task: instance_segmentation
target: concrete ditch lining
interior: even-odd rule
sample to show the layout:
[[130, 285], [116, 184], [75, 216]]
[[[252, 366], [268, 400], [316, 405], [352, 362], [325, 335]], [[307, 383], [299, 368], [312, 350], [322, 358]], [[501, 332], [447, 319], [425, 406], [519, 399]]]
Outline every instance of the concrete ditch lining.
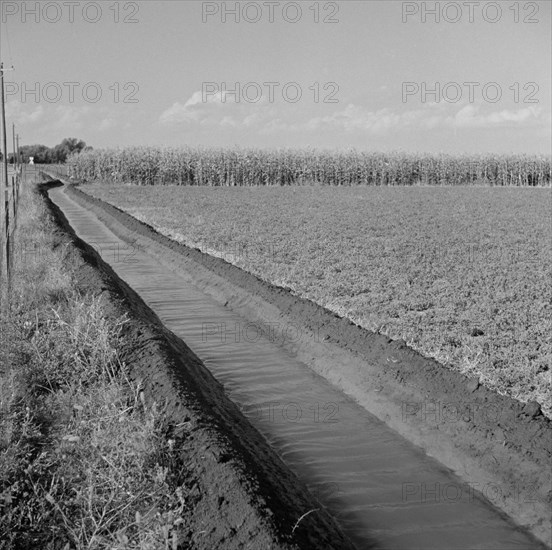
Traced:
[[[289, 324], [294, 323], [305, 328], [305, 337], [298, 341], [284, 343], [285, 347], [317, 372], [342, 389], [408, 439], [421, 446], [430, 454], [472, 483], [498, 483], [505, 487], [522, 487], [531, 492], [531, 500], [522, 504], [505, 492], [503, 502], [494, 502], [518, 522], [526, 527], [542, 540], [550, 544], [550, 476], [548, 470], [551, 455], [550, 440], [550, 422], [514, 400], [496, 394], [471, 383], [458, 373], [453, 372], [407, 348], [403, 342], [393, 342], [384, 336], [372, 334], [312, 303], [294, 296], [286, 290], [272, 286], [220, 259], [211, 257], [172, 241], [125, 213], [70, 186], [67, 191], [73, 199], [91, 209], [119, 236], [139, 247], [162, 244], [159, 260], [176, 270], [181, 263], [194, 264], [195, 282], [216, 299], [256, 322]], [[435, 403], [460, 403], [468, 406], [463, 415], [475, 404], [484, 409], [500, 412], [500, 417], [488, 414], [458, 422], [430, 423], [414, 410], [414, 404]], [[330, 367], [340, 364], [342, 369], [336, 373]]]

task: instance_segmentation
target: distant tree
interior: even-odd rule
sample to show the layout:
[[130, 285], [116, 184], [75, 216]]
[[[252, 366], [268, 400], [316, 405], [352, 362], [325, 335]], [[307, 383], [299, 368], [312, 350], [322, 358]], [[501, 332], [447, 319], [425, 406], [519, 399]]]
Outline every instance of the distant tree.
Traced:
[[48, 163], [50, 162], [48, 154], [50, 150], [47, 146], [39, 144], [29, 145], [20, 147], [20, 151], [22, 156], [22, 161], [28, 164], [29, 157], [33, 157], [35, 163]]
[[69, 155], [78, 153], [84, 150], [91, 150], [93, 147], [87, 146], [85, 142], [76, 138], [65, 138], [61, 143], [51, 148], [44, 145], [31, 145], [21, 146], [20, 150], [23, 162], [28, 163], [30, 157], [34, 157], [34, 162], [39, 164], [43, 163], [47, 164], [54, 163], [60, 164], [65, 163]]
[[82, 151], [86, 146], [85, 142], [76, 138], [66, 138], [59, 144], [54, 147], [52, 156], [55, 160], [52, 162], [64, 163], [69, 155], [73, 153], [78, 153]]
[[[15, 162], [15, 156], [13, 152], [9, 152], [7, 156], [8, 160], [8, 164], [14, 164]], [[0, 153], [0, 164], [3, 160], [3, 156], [1, 152]]]

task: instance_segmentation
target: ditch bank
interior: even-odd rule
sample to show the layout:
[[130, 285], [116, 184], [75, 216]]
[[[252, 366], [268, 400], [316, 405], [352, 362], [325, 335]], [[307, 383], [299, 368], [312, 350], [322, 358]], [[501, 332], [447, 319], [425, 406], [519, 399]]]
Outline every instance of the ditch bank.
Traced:
[[220, 259], [211, 257], [172, 241], [116, 208], [94, 198], [69, 185], [66, 191], [71, 198], [91, 211], [116, 234], [131, 244], [129, 250], [146, 250], [172, 270], [193, 270], [195, 284], [228, 308], [245, 316], [259, 327], [294, 327], [298, 336], [291, 337], [281, 330], [271, 337], [280, 345], [353, 398], [367, 410], [454, 471], [465, 481], [477, 488], [494, 488], [492, 502], [543, 541], [550, 545], [550, 507], [551, 497], [549, 468], [551, 456], [550, 423], [534, 404], [524, 404], [489, 391], [474, 380], [470, 380], [409, 349], [404, 342], [394, 342], [383, 336], [371, 333], [334, 314], [283, 289], [272, 286]]
[[48, 189], [62, 185], [58, 180], [39, 185], [39, 190], [51, 213], [59, 232], [59, 244], [67, 247], [66, 263], [75, 275], [77, 288], [81, 291], [101, 296], [107, 313], [115, 319], [125, 315], [128, 319], [123, 331], [123, 347], [118, 350], [121, 359], [128, 367], [131, 379], [140, 384], [142, 396], [149, 404], [155, 403], [160, 407], [167, 422], [167, 437], [175, 441], [189, 476], [192, 493], [185, 496], [193, 513], [182, 518], [184, 535], [179, 540], [178, 548], [191, 548], [199, 550], [257, 548], [280, 550], [323, 548], [353, 550], [354, 546], [343, 534], [333, 518], [287, 467], [231, 401], [226, 396], [223, 388], [186, 344], [165, 328], [157, 317], [125, 282], [121, 280], [92, 247], [77, 237], [64, 214], [49, 198]]

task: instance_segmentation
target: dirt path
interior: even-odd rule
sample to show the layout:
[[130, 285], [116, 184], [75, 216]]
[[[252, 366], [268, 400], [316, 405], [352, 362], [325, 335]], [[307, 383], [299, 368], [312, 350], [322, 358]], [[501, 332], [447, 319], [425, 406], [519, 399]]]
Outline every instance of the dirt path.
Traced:
[[492, 502], [545, 541], [550, 542], [550, 476], [548, 470], [551, 455], [550, 422], [539, 414], [539, 409], [492, 393], [408, 349], [402, 342], [391, 342], [387, 338], [369, 333], [313, 304], [267, 284], [221, 260], [209, 257], [171, 241], [113, 207], [89, 197], [77, 189], [68, 188], [70, 196], [96, 213], [118, 236], [151, 253], [167, 266], [178, 269], [179, 265], [194, 263], [195, 282], [214, 297], [256, 322], [278, 322], [283, 326], [299, 326], [303, 330], [301, 338], [280, 342], [292, 353], [346, 392], [408, 439], [419, 445], [476, 487], [488, 487], [494, 483], [501, 491]]

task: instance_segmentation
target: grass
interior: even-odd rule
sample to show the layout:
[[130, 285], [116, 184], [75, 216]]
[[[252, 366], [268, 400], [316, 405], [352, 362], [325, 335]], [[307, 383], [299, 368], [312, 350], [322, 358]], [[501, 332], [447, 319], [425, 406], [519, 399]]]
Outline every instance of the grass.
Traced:
[[78, 292], [68, 248], [58, 236], [41, 200], [27, 185], [23, 191], [17, 240], [14, 287], [9, 310], [4, 309], [1, 321], [2, 350], [0, 361], [0, 548], [152, 549], [177, 547], [183, 515], [190, 505], [186, 495], [186, 470], [176, 442], [166, 438], [163, 416], [154, 405], [148, 407], [141, 397], [140, 388], [128, 379], [126, 366], [118, 359], [126, 318], [113, 319], [106, 315], [101, 298]]
[[82, 189], [119, 207], [178, 241], [218, 256], [270, 282], [316, 302], [370, 330], [406, 341], [411, 347], [453, 369], [479, 377], [484, 385], [523, 401], [538, 401], [546, 415], [551, 416], [552, 303], [551, 266], [550, 190], [542, 189], [443, 187], [342, 187], [293, 187], [219, 188], [172, 186], [155, 187], [87, 185]]

